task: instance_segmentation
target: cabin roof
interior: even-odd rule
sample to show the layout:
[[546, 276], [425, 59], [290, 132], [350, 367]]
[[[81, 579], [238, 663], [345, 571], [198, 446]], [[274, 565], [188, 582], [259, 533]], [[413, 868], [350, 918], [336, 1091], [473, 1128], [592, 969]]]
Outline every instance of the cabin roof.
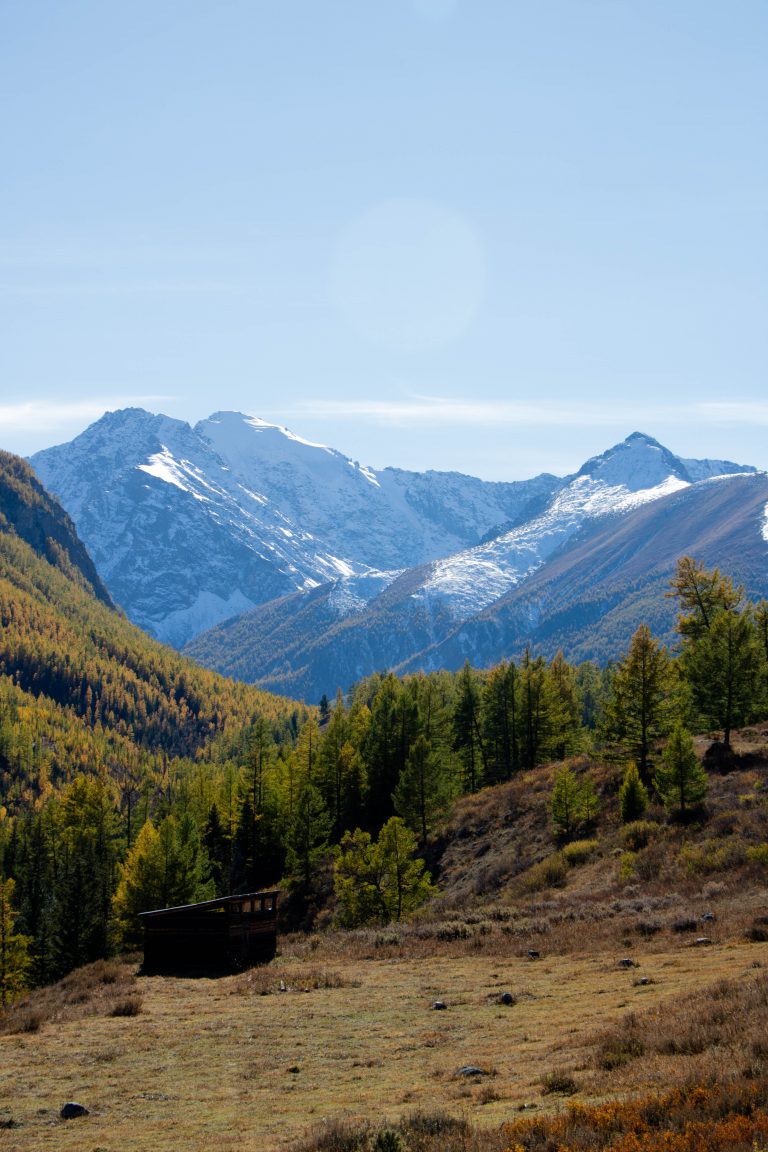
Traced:
[[239, 903], [245, 900], [254, 899], [272, 898], [275, 902], [279, 894], [276, 890], [272, 891], [251, 892], [215, 898], [207, 901], [145, 911], [138, 914], [140, 918], [147, 918], [170, 913], [181, 913], [203, 909], [211, 909], [219, 907], [225, 907], [233, 903]]

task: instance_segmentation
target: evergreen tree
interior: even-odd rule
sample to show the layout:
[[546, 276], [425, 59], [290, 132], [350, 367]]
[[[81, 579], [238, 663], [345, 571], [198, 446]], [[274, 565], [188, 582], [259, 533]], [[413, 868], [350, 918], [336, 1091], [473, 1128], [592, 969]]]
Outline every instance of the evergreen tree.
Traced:
[[709, 571], [699, 562], [689, 556], [684, 556], [678, 562], [675, 576], [671, 582], [670, 596], [676, 596], [679, 604], [678, 631], [685, 640], [695, 641], [707, 632], [720, 612], [736, 608], [743, 597], [743, 588], [735, 588], [730, 578], [722, 576], [717, 568]]
[[476, 791], [487, 777], [487, 757], [481, 727], [481, 703], [480, 690], [476, 674], [467, 660], [458, 676], [455, 702], [453, 714], [453, 747], [460, 755], [464, 770], [464, 787], [470, 792]]
[[366, 807], [366, 822], [369, 828], [378, 829], [393, 812], [392, 796], [395, 790], [404, 761], [402, 748], [403, 732], [402, 716], [398, 711], [398, 698], [401, 690], [395, 675], [389, 674], [383, 679], [373, 700], [362, 750], [368, 784]]
[[650, 781], [651, 756], [654, 743], [670, 729], [677, 702], [675, 696], [675, 674], [671, 659], [666, 649], [656, 641], [646, 624], [642, 624], [633, 635], [628, 652], [621, 657], [613, 672], [603, 720], [603, 731], [606, 738], [621, 744], [636, 763], [642, 782]]
[[202, 839], [210, 864], [211, 876], [215, 886], [217, 895], [226, 895], [229, 891], [229, 882], [232, 854], [232, 846], [230, 838], [226, 833], [221, 821], [217, 805], [213, 803], [210, 809], [206, 823], [203, 830]]
[[319, 789], [310, 781], [303, 786], [298, 798], [294, 818], [288, 833], [288, 844], [287, 865], [291, 873], [303, 883], [304, 892], [310, 892], [313, 876], [318, 861], [327, 852], [331, 827], [331, 820]]
[[142, 911], [181, 905], [211, 898], [214, 894], [214, 886], [209, 877], [209, 864], [192, 817], [185, 815], [178, 822], [173, 815], [166, 817], [156, 829], [149, 820], [141, 829], [121, 869], [121, 876], [113, 902], [120, 940], [126, 946], [135, 946], [141, 943], [141, 931], [137, 916]]
[[647, 810], [649, 799], [647, 790], [640, 777], [637, 766], [634, 762], [630, 762], [626, 770], [622, 784], [619, 791], [619, 809], [622, 822], [627, 823], [640, 819]]
[[7, 870], [14, 875], [17, 885], [16, 897], [18, 902], [22, 931], [30, 938], [31, 978], [34, 984], [47, 984], [54, 976], [53, 939], [54, 935], [56, 832], [53, 816], [53, 806], [49, 804], [42, 811], [27, 813], [16, 820], [17, 835], [14, 839], [12, 856], [7, 858]]
[[488, 751], [489, 783], [510, 779], [520, 764], [517, 712], [517, 670], [514, 662], [503, 662], [490, 671], [483, 695], [483, 730]]
[[59, 832], [58, 838], [53, 931], [53, 960], [55, 970], [60, 976], [73, 968], [108, 955], [111, 950], [111, 903], [116, 881], [116, 849], [117, 815], [103, 779], [79, 776], [66, 789], [55, 811]]
[[687, 644], [683, 654], [683, 666], [699, 711], [706, 721], [722, 729], [724, 747], [729, 750], [732, 729], [750, 719], [757, 709], [760, 695], [759, 675], [760, 669], [760, 654], [756, 632], [749, 609], [740, 610], [728, 609], [716, 614], [707, 630], [694, 641]]
[[533, 657], [530, 648], [526, 648], [521, 663], [519, 672], [520, 686], [520, 706], [519, 711], [521, 759], [524, 767], [531, 768], [543, 761], [550, 736], [551, 724], [547, 686], [546, 666], [543, 657]]
[[351, 742], [352, 722], [346, 711], [342, 694], [339, 690], [321, 742], [318, 758], [317, 781], [332, 820], [332, 838], [337, 841], [345, 829], [360, 823], [362, 819], [365, 790], [365, 777], [360, 756]]
[[31, 962], [29, 954], [29, 938], [16, 931], [17, 914], [13, 906], [15, 883], [13, 879], [0, 877], [0, 1004], [3, 1008], [26, 989]]
[[768, 600], [763, 599], [755, 605], [755, 618], [756, 638], [758, 653], [758, 671], [759, 681], [758, 692], [759, 702], [758, 706], [761, 712], [765, 713], [768, 708]]
[[427, 837], [436, 822], [445, 815], [451, 799], [451, 785], [443, 766], [423, 734], [418, 736], [411, 748], [404, 772], [400, 776], [393, 798], [397, 813], [418, 836], [422, 845], [426, 843]]
[[570, 840], [581, 827], [591, 823], [598, 816], [598, 801], [591, 778], [586, 774], [581, 780], [566, 762], [559, 770], [556, 776], [550, 803], [552, 821], [556, 836], [562, 840]]
[[581, 740], [581, 728], [580, 703], [576, 683], [575, 669], [565, 661], [562, 651], [558, 651], [547, 670], [548, 709], [550, 730], [549, 751], [553, 758], [560, 760], [577, 751]]
[[339, 920], [348, 927], [375, 920], [385, 923], [407, 916], [435, 892], [423, 860], [416, 857], [416, 838], [399, 817], [392, 817], [383, 827], [375, 844], [369, 833], [358, 829], [353, 833], [347, 833], [335, 853], [334, 884], [339, 906]]
[[690, 687], [695, 704], [705, 721], [722, 729], [725, 749], [729, 751], [731, 731], [734, 726], [747, 720], [759, 705], [761, 656], [757, 629], [754, 623], [752, 605], [743, 602], [743, 588], [737, 587], [716, 569], [710, 572], [689, 556], [679, 561], [670, 595], [677, 595], [680, 606], [678, 627], [682, 640], [682, 668]]
[[679, 722], [672, 731], [662, 756], [662, 762], [656, 770], [655, 779], [656, 787], [667, 809], [678, 809], [683, 816], [692, 807], [697, 805], [705, 798], [708, 788], [707, 776], [696, 755], [692, 736]]

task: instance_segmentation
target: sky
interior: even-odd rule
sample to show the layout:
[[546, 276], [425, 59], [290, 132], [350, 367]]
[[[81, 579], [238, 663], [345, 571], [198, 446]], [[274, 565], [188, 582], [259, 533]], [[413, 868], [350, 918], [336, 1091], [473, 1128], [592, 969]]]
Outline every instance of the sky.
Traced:
[[649, 433], [683, 456], [727, 458], [768, 469], [768, 3], [758, 0], [135, 0], [0, 0], [0, 447], [25, 455], [72, 438], [106, 410], [135, 405], [193, 422], [221, 409], [248, 412], [338, 449], [370, 466], [449, 469], [500, 480], [569, 472], [637, 429]]

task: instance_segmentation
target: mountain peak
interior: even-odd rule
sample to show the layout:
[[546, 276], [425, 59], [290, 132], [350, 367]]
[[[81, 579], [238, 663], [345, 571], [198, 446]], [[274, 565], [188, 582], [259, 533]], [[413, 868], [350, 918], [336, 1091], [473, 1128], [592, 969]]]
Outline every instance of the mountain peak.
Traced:
[[235, 411], [218, 411], [196, 425], [194, 431], [225, 456], [230, 457], [234, 454], [245, 458], [275, 454], [284, 458], [287, 449], [286, 440], [306, 454], [310, 455], [320, 453], [338, 457], [342, 455], [325, 445], [308, 440], [294, 433], [285, 426], [266, 421], [259, 417]]
[[656, 487], [672, 476], [686, 483], [691, 483], [691, 478], [685, 463], [651, 436], [636, 430], [625, 439], [598, 456], [590, 458], [577, 473], [577, 477], [589, 476], [610, 485], [622, 485], [632, 491]]

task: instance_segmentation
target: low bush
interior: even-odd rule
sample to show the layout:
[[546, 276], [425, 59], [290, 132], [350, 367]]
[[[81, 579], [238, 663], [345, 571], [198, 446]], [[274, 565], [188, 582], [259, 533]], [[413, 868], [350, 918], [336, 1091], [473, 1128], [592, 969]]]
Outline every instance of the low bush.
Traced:
[[644, 848], [657, 836], [660, 830], [660, 825], [653, 821], [647, 820], [636, 820], [625, 825], [622, 831], [622, 839], [627, 848], [634, 851]]
[[584, 839], [574, 841], [564, 846], [562, 850], [562, 855], [566, 863], [570, 866], [577, 866], [586, 862], [595, 853], [599, 846], [599, 841], [596, 839]]
[[139, 1015], [142, 1010], [143, 1001], [141, 996], [135, 995], [117, 1001], [113, 1004], [109, 1014], [112, 1017], [133, 1017]]
[[684, 843], [678, 855], [678, 862], [689, 876], [696, 877], [716, 872], [727, 872], [740, 865], [748, 858], [749, 849], [739, 837], [709, 839], [700, 844]]
[[556, 1069], [545, 1074], [542, 1078], [542, 1093], [549, 1094], [574, 1095], [578, 1090], [578, 1086], [576, 1081], [572, 1075], [567, 1070], [561, 1069]]
[[530, 868], [522, 878], [522, 885], [525, 891], [536, 892], [552, 887], [563, 887], [567, 881], [568, 865], [562, 852], [555, 852]]
[[748, 847], [746, 850], [746, 857], [749, 862], [764, 867], [768, 867], [768, 843], [761, 843], [761, 844]]

